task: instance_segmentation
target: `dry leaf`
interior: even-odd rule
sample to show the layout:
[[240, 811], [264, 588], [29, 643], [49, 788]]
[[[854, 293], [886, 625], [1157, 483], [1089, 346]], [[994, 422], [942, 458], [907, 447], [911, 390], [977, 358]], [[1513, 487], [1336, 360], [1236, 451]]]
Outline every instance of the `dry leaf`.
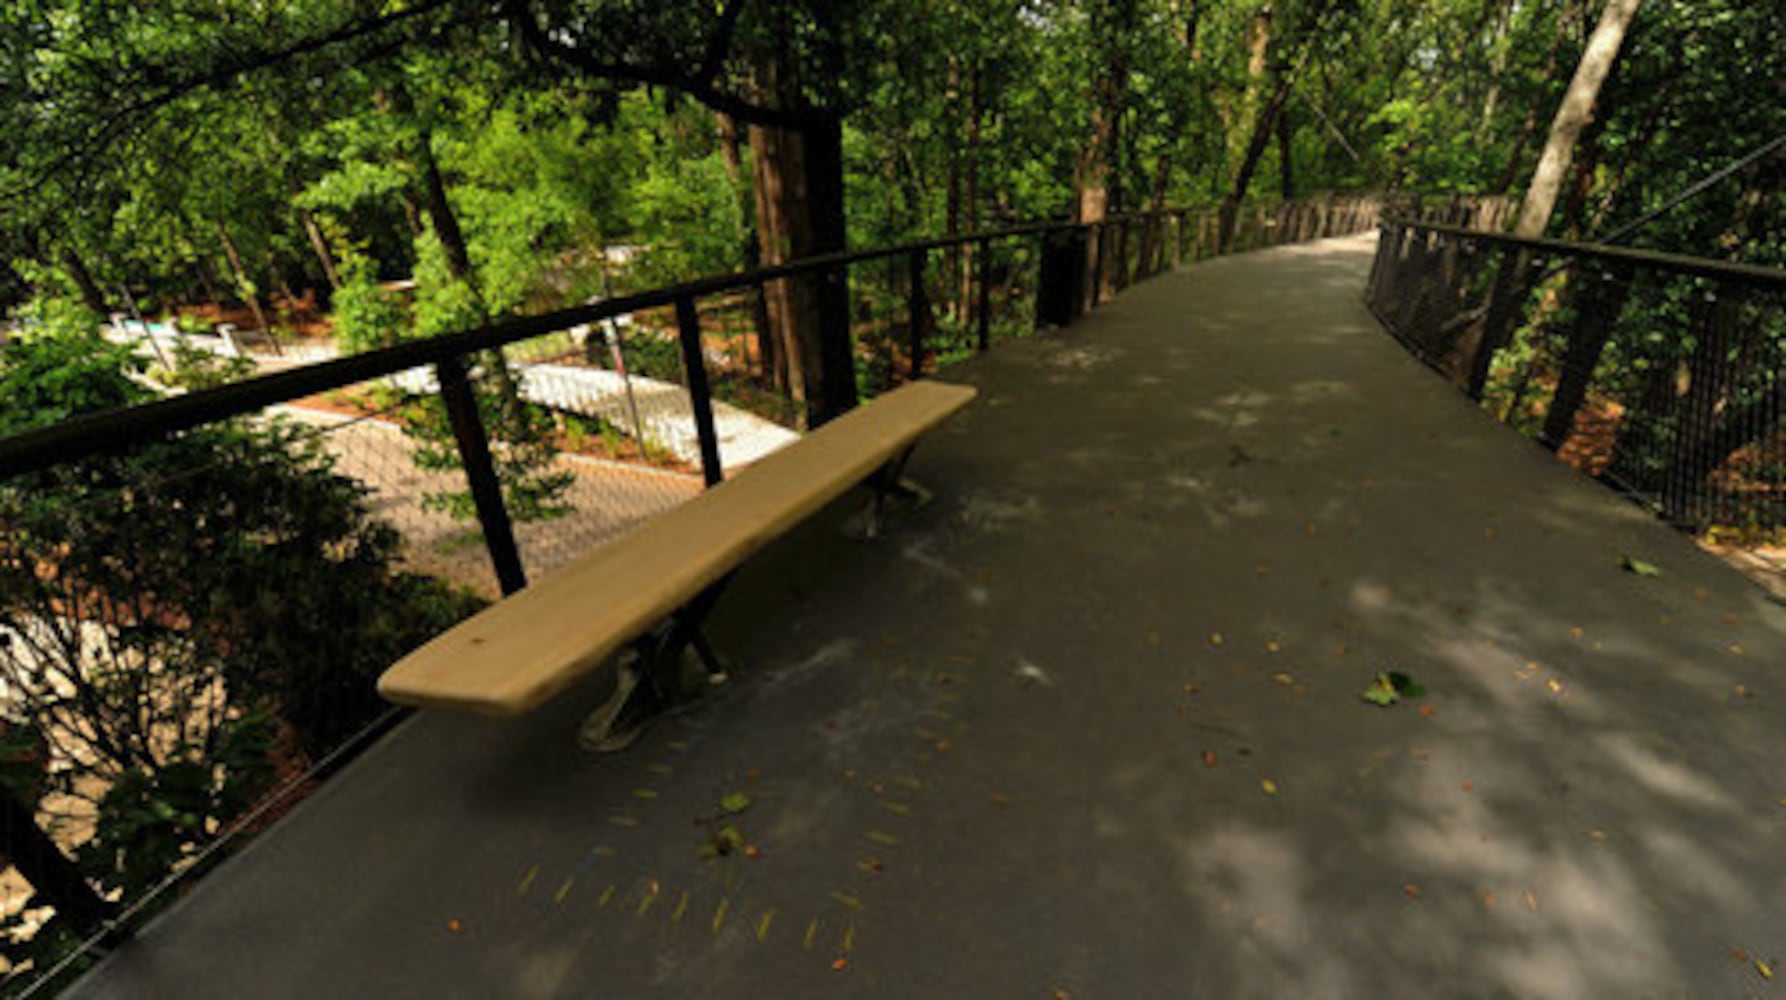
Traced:
[[1289, 674], [1285, 672], [1277, 672], [1272, 675], [1273, 680], [1282, 685], [1289, 686], [1295, 683], [1294, 678]]
[[1486, 908], [1493, 909], [1496, 904], [1496, 894], [1491, 891], [1487, 891], [1482, 894], [1483, 901]]
[[848, 958], [843, 957], [837, 957], [832, 963], [831, 967], [833, 971], [841, 971], [847, 968], [849, 964]]
[[1535, 911], [1539, 908], [1537, 898], [1534, 892], [1530, 890], [1525, 890], [1522, 895], [1522, 901], [1529, 910]]
[[449, 930], [454, 933], [458, 933], [463, 930], [461, 921], [455, 918], [448, 921], [447, 926]]
[[1278, 786], [1271, 778], [1266, 778], [1261, 780], [1261, 786], [1265, 794], [1272, 796], [1276, 795], [1278, 791]]
[[1754, 963], [1756, 970], [1764, 979], [1771, 980], [1773, 977], [1773, 971], [1769, 964], [1760, 958], [1756, 958]]
[[1420, 891], [1416, 884], [1412, 883], [1407, 883], [1401, 888], [1405, 896], [1411, 900], [1419, 898]]
[[[1202, 759], [1206, 767], [1213, 768], [1217, 766], [1218, 762], [1218, 756], [1215, 750], [1205, 750], [1202, 755]], [[1782, 801], [1782, 805], [1786, 805], [1786, 801]]]
[[1223, 644], [1224, 640], [1223, 635], [1218, 632], [1210, 634], [1210, 643], [1213, 645], [1219, 646]]
[[1429, 717], [1436, 714], [1436, 708], [1431, 705], [1422, 705], [1419, 710], [1420, 715]]
[[1279, 651], [1281, 647], [1277, 641], [1274, 640], [1266, 642], [1265, 649], [1268, 653], [1275, 653]]

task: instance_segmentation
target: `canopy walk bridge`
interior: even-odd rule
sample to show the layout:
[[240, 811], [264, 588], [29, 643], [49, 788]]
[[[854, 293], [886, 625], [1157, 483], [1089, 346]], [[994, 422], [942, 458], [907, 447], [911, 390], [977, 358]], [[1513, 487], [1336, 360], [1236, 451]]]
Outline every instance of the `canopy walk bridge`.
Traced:
[[[1492, 242], [1390, 226], [1388, 250], [1368, 231], [1168, 267], [1073, 322], [959, 361], [940, 376], [979, 389], [973, 405], [929, 435], [908, 469], [933, 499], [895, 512], [874, 542], [847, 539], [856, 506], [836, 502], [745, 564], [711, 623], [734, 680], [651, 726], [624, 754], [580, 750], [577, 726], [613, 681], [600, 671], [533, 714], [503, 720], [424, 710], [410, 716], [85, 974], [69, 995], [85, 997], [1404, 997], [1742, 996], [1762, 990], [1786, 943], [1786, 608], [1699, 543], [1495, 419], [1521, 413], [1514, 351], [1468, 393], [1471, 367], [1391, 307], [1409, 295], [1440, 311], [1444, 281], [1493, 281]], [[1411, 679], [1387, 707], [1360, 697], [1391, 671]], [[1629, 414], [1598, 381], [1584, 393], [1587, 415]], [[1728, 279], [1776, 298], [1761, 321], [1778, 324], [1778, 278]], [[1528, 396], [1547, 395], [1561, 376], [1540, 367]], [[1723, 456], [1763, 448], [1753, 434]], [[1444, 321], [1470, 313], [1457, 293]]]

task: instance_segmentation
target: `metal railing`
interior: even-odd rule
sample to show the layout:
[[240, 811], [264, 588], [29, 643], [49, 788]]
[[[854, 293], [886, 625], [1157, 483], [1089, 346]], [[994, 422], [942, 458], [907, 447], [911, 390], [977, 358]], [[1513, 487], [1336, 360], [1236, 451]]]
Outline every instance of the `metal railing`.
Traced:
[[1648, 505], [1678, 527], [1725, 541], [1757, 545], [1779, 541], [1786, 526], [1786, 426], [1782, 426], [1786, 359], [1786, 270], [1603, 245], [1521, 238], [1451, 225], [1393, 218], [1385, 221], [1365, 299], [1385, 327], [1416, 355], [1450, 379], [1483, 407], [1574, 466]]
[[[267, 823], [324, 770], [395, 718], [372, 689], [382, 666], [494, 598], [690, 497], [795, 436], [807, 410], [763, 321], [769, 299], [795, 282], [827, 283], [843, 311], [820, 312], [828, 337], [848, 342], [858, 395], [875, 393], [1044, 326], [1069, 324], [1103, 298], [1172, 267], [1224, 253], [1365, 231], [1376, 224], [1380, 198], [1337, 195], [1247, 210], [1228, 245], [1218, 246], [1215, 210], [1122, 214], [1089, 226], [1050, 221], [828, 256], [681, 284], [265, 374], [0, 438], [0, 739], [6, 855], [22, 878], [11, 906], [25, 939], [46, 944], [28, 960], [65, 971], [106, 934], [130, 924], [176, 880], [203, 869], [236, 834]], [[971, 296], [962, 283], [962, 258], [972, 261]]]

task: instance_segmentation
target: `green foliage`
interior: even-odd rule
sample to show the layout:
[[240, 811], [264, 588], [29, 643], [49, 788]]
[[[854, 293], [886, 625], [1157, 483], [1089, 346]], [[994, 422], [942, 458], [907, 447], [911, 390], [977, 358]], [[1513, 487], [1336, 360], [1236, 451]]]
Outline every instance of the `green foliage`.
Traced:
[[681, 159], [667, 163], [655, 163], [633, 191], [640, 235], [648, 250], [639, 276], [644, 283], [655, 285], [669, 284], [704, 275], [723, 273], [736, 267], [742, 227], [739, 200], [718, 153], [695, 159]]
[[127, 346], [110, 344], [99, 335], [97, 321], [80, 307], [60, 298], [37, 299], [20, 313], [26, 325], [0, 355], [0, 434], [55, 424], [78, 414], [139, 403], [152, 397], [151, 391], [129, 378], [127, 373], [140, 373], [145, 365]]
[[252, 359], [241, 357], [224, 357], [182, 339], [172, 345], [168, 359], [172, 366], [171, 370], [158, 367], [150, 371], [150, 376], [159, 383], [189, 390], [201, 390], [244, 379], [256, 373], [256, 367]]
[[400, 299], [378, 287], [369, 259], [360, 254], [352, 253], [339, 259], [343, 285], [334, 292], [336, 342], [344, 353], [356, 353], [392, 345], [406, 338], [410, 320], [408, 310]]

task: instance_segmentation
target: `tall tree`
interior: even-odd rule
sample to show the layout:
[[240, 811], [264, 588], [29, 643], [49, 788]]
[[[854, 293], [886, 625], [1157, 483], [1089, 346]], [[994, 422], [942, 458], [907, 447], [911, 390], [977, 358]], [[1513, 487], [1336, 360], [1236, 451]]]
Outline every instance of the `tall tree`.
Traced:
[[1514, 228], [1516, 236], [1539, 236], [1544, 232], [1570, 167], [1580, 136], [1591, 120], [1602, 86], [1613, 69], [1626, 33], [1637, 11], [1640, 0], [1608, 0], [1552, 122], [1545, 146], [1529, 183]]

